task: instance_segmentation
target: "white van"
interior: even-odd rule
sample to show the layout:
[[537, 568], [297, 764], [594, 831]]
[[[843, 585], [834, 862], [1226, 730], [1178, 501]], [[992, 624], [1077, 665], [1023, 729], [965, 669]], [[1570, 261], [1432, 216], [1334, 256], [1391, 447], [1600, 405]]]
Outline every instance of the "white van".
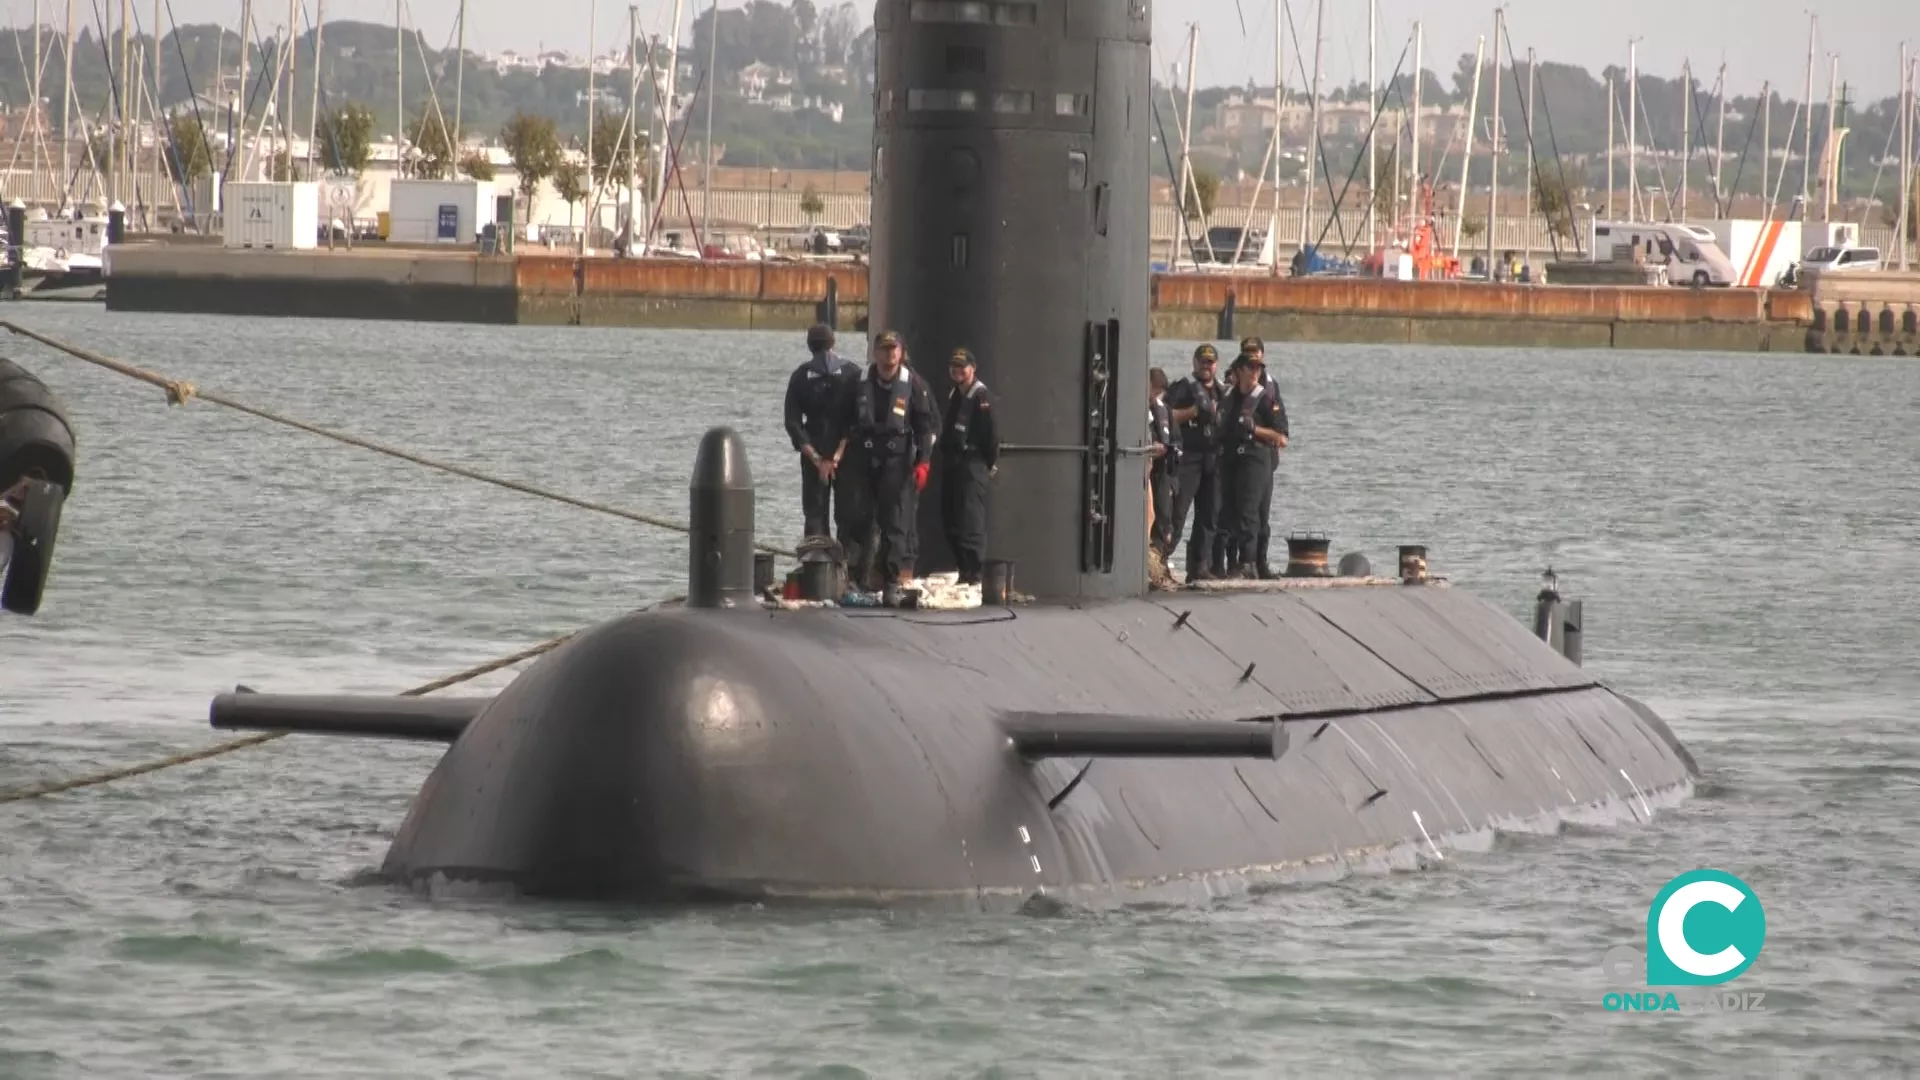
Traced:
[[1882, 269], [1882, 257], [1878, 248], [1843, 246], [1839, 247], [1821, 247], [1807, 253], [1801, 264], [1802, 271], [1844, 272], [1863, 271], [1878, 271]]

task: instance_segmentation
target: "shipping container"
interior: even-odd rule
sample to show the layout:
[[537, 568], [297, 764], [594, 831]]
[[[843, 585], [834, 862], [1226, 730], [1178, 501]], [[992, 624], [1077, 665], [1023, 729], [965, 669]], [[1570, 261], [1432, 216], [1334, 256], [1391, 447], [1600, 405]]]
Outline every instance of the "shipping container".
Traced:
[[1748, 219], [1726, 219], [1707, 223], [1721, 249], [1725, 252], [1736, 271], [1735, 288], [1772, 288], [1784, 272], [1802, 256], [1802, 223], [1795, 221]]
[[231, 181], [224, 185], [222, 193], [224, 244], [227, 248], [273, 249], [314, 249], [317, 245], [320, 227], [318, 185], [310, 182], [245, 182]]
[[457, 180], [396, 180], [390, 184], [389, 240], [404, 243], [438, 243], [472, 246], [481, 230], [497, 221], [493, 182], [467, 179]]

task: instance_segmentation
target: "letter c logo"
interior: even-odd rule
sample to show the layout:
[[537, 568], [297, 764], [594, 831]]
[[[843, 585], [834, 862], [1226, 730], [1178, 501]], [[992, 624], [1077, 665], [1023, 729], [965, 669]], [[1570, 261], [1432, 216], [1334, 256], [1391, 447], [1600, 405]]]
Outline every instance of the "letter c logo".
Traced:
[[1715, 985], [1729, 981], [1755, 962], [1764, 941], [1766, 918], [1754, 891], [1733, 875], [1714, 870], [1697, 870], [1675, 878], [1665, 886], [1649, 908], [1647, 970], [1649, 985]]

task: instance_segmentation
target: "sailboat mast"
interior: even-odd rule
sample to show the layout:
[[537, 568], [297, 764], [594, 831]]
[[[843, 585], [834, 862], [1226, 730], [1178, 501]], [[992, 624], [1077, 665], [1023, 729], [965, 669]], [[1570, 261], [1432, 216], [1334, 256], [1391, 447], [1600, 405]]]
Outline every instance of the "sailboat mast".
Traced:
[[1307, 162], [1301, 225], [1300, 246], [1303, 251], [1307, 247], [1314, 200], [1314, 191], [1318, 168], [1318, 160], [1323, 52], [1324, 48], [1324, 22], [1325, 0], [1317, 0], [1315, 25], [1316, 43], [1312, 80]]
[[1414, 61], [1413, 70], [1411, 156], [1409, 175], [1414, 186], [1410, 208], [1413, 220], [1417, 221], [1424, 211], [1421, 204], [1425, 189], [1420, 168], [1422, 133], [1422, 92], [1424, 81], [1423, 53], [1424, 37], [1423, 22], [1415, 22], [1414, 27]]
[[404, 74], [405, 60], [404, 39], [404, 23], [402, 17], [402, 0], [395, 0], [396, 25], [396, 93], [395, 164], [395, 173], [397, 177], [406, 175], [405, 164]]
[[[1536, 176], [1533, 143], [1533, 130], [1537, 77], [1537, 62], [1534, 48], [1530, 45], [1528, 55], [1528, 76], [1525, 123], [1527, 156], [1523, 222], [1523, 244], [1524, 248], [1523, 265], [1531, 266]], [[1550, 234], [1552, 226], [1549, 222]]]
[[1370, 253], [1375, 248], [1375, 205], [1377, 200], [1373, 197], [1378, 185], [1376, 132], [1377, 128], [1377, 0], [1369, 0], [1368, 7], [1369, 36], [1368, 41], [1368, 65], [1369, 81], [1368, 114], [1369, 124], [1367, 141], [1368, 197], [1366, 213], [1367, 249]]
[[1481, 36], [1476, 47], [1474, 78], [1470, 98], [1462, 160], [1454, 234], [1451, 254], [1457, 261], [1465, 218], [1469, 168], [1471, 161], [1480, 85], [1483, 68], [1486, 40]]
[[597, 0], [589, 4], [589, 35], [587, 41], [588, 72], [587, 77], [587, 114], [586, 167], [590, 194], [586, 201], [587, 217], [578, 240], [579, 250], [583, 256], [588, 252], [588, 237], [591, 230], [599, 185], [594, 175], [593, 131], [596, 108], [593, 90], [597, 23]]
[[[1774, 110], [1771, 93], [1770, 80], [1764, 80], [1760, 96], [1762, 112], [1762, 138], [1763, 146], [1760, 196], [1765, 207], [1764, 218], [1771, 220], [1774, 207], [1773, 193], [1775, 189], [1772, 175], [1771, 152], [1771, 117]], [[1785, 165], [1783, 160], [1783, 175]]]
[[[676, 78], [678, 66], [678, 48], [683, 10], [683, 0], [675, 0], [670, 31], [667, 44], [667, 69], [665, 77], [664, 99], [660, 105], [658, 121], [659, 141], [657, 182], [654, 187], [653, 199], [662, 205], [666, 202], [669, 155], [674, 142], [671, 134], [676, 94]], [[648, 217], [649, 228], [647, 239], [651, 241], [653, 214]]]
[[[1189, 37], [1189, 58], [1187, 66], [1187, 102], [1183, 113], [1178, 116], [1182, 145], [1179, 176], [1175, 180], [1176, 185], [1175, 220], [1176, 228], [1169, 246], [1168, 269], [1174, 269], [1178, 256], [1179, 237], [1187, 220], [1187, 195], [1190, 171], [1191, 124], [1194, 89], [1194, 70], [1197, 53], [1197, 24], [1190, 24]], [[1188, 251], [1189, 258], [1197, 258], [1197, 253]]]
[[1614, 208], [1616, 139], [1615, 135], [1617, 110], [1615, 84], [1612, 75], [1608, 74], [1606, 78], [1607, 94], [1607, 174], [1605, 202], [1605, 214], [1609, 221], [1614, 220]]
[[1678, 210], [1680, 221], [1687, 219], [1689, 170], [1691, 157], [1691, 120], [1693, 93], [1693, 84], [1689, 59], [1683, 62], [1682, 113], [1682, 157], [1679, 188], [1679, 203]]
[[1728, 197], [1724, 189], [1724, 138], [1727, 107], [1727, 98], [1725, 81], [1725, 64], [1722, 64], [1716, 83], [1715, 95], [1718, 101], [1718, 115], [1716, 135], [1714, 174], [1714, 186], [1716, 198], [1716, 216], [1721, 218], [1729, 215], [1723, 207]]
[[71, 203], [69, 186], [73, 173], [71, 154], [72, 147], [71, 132], [71, 116], [73, 97], [73, 50], [75, 35], [75, 23], [74, 0], [67, 0], [65, 38], [63, 49], [64, 68], [61, 137], [61, 209], [67, 209]]
[[1274, 140], [1275, 150], [1272, 161], [1272, 176], [1274, 207], [1272, 221], [1268, 230], [1268, 237], [1273, 251], [1272, 266], [1274, 273], [1278, 273], [1279, 265], [1278, 242], [1281, 206], [1281, 137], [1286, 89], [1284, 69], [1284, 38], [1285, 20], [1283, 16], [1284, 0], [1276, 0], [1273, 7], [1274, 29]]
[[449, 139], [457, 165], [464, 133], [462, 124], [464, 95], [463, 90], [465, 50], [464, 45], [466, 27], [467, 7], [466, 0], [461, 0], [458, 10], [458, 23], [454, 127]]
[[[628, 45], [629, 105], [626, 154], [628, 163], [626, 230], [630, 253], [636, 253], [640, 250], [634, 229], [640, 217], [637, 207], [638, 195], [636, 178], [638, 171], [635, 160], [638, 117], [639, 68], [637, 55], [640, 39], [637, 28], [637, 5], [629, 3], [629, 41]], [[649, 43], [649, 72], [651, 68], [652, 49]]]
[[1898, 269], [1903, 272], [1908, 269], [1907, 224], [1909, 220], [1912, 179], [1912, 126], [1914, 106], [1911, 67], [1906, 43], [1902, 42], [1900, 49], [1901, 90], [1898, 97], [1900, 117], [1899, 129], [1901, 146], [1897, 176], [1900, 195], [1895, 226], [1894, 245], [1898, 252]]
[[1630, 56], [1627, 116], [1628, 130], [1628, 158], [1629, 216], [1634, 220], [1640, 220], [1639, 202], [1640, 190], [1637, 179], [1637, 44], [1640, 39], [1636, 37], [1629, 40]]
[[1803, 140], [1803, 174], [1802, 194], [1803, 217], [1810, 203], [1812, 174], [1814, 165], [1811, 155], [1812, 123], [1811, 115], [1817, 32], [1817, 15], [1810, 15], [1810, 25], [1805, 89], [1803, 105], [1806, 115], [1806, 129]]
[[118, 49], [119, 55], [118, 70], [113, 74], [118, 83], [118, 132], [111, 140], [112, 180], [110, 185], [113, 199], [124, 207], [129, 196], [125, 189], [127, 176], [131, 165], [130, 151], [132, 110], [130, 72], [131, 45], [129, 31], [131, 0], [121, 0]]
[[716, 0], [710, 0], [709, 15], [709, 50], [704, 78], [706, 84], [705, 95], [705, 151], [702, 172], [702, 187], [703, 193], [700, 241], [703, 247], [708, 243], [711, 203], [711, 175], [715, 162], [712, 144], [713, 110], [716, 93], [714, 66], [717, 54], [718, 16]]
[[1486, 226], [1487, 256], [1490, 278], [1496, 260], [1499, 184], [1499, 170], [1505, 148], [1501, 124], [1501, 86], [1502, 66], [1500, 62], [1500, 50], [1504, 9], [1496, 8], [1494, 14], [1492, 80], [1492, 100], [1489, 156], [1490, 174], [1488, 209]]
[[252, 18], [252, 0], [242, 0], [242, 14], [239, 29], [239, 45], [238, 86], [235, 96], [239, 111], [237, 129], [234, 135], [238, 140], [238, 177], [243, 181], [250, 179], [249, 164], [249, 145], [247, 141], [247, 125], [250, 100], [247, 87], [252, 46], [251, 30]]
[[42, 92], [42, 28], [40, 0], [34, 0], [34, 34], [32, 91], [33, 107], [29, 115], [34, 126], [35, 138], [34, 160], [32, 170], [33, 186], [37, 186], [41, 173], [42, 140], [45, 126], [45, 110]]
[[1820, 181], [1822, 200], [1821, 222], [1830, 221], [1834, 196], [1835, 180], [1838, 174], [1838, 157], [1834, 141], [1836, 126], [1836, 109], [1838, 86], [1838, 54], [1830, 54], [1831, 70], [1829, 94], [1826, 112], [1826, 131], [1823, 143], [1822, 171]]
[[295, 108], [295, 94], [297, 67], [297, 27], [299, 0], [288, 0], [287, 28], [284, 36], [286, 56], [284, 63], [284, 69], [286, 90], [284, 111], [280, 115], [280, 127], [285, 146], [284, 152], [287, 165], [286, 180], [292, 180], [292, 157]]
[[321, 102], [322, 49], [324, 26], [324, 0], [315, 0], [314, 59], [313, 88], [307, 137], [306, 174], [309, 179], [313, 179], [316, 156], [316, 139]]

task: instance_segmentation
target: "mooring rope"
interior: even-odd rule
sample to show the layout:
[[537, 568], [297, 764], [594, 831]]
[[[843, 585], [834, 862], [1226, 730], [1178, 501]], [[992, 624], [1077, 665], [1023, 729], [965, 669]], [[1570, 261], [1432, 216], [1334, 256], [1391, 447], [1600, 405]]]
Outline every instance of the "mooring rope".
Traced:
[[[429, 458], [365, 438], [326, 428], [239, 401], [182, 380], [178, 380], [56, 340], [10, 321], [0, 320], [0, 328], [65, 354], [164, 390], [169, 405], [183, 405], [196, 398], [331, 440], [438, 471], [592, 511], [684, 534], [692, 532], [689, 524], [560, 493], [533, 485], [490, 475], [466, 467]], [[794, 551], [756, 540], [753, 546], [758, 550], [789, 558], [797, 558]]]
[[[135, 765], [7, 792], [0, 792], [0, 805], [31, 800], [159, 771], [169, 768], [217, 757], [284, 738], [291, 732], [266, 732], [247, 736]], [[399, 696], [421, 696], [465, 682], [548, 652], [576, 636], [578, 631], [550, 639], [508, 656], [500, 658], [402, 692]]]

